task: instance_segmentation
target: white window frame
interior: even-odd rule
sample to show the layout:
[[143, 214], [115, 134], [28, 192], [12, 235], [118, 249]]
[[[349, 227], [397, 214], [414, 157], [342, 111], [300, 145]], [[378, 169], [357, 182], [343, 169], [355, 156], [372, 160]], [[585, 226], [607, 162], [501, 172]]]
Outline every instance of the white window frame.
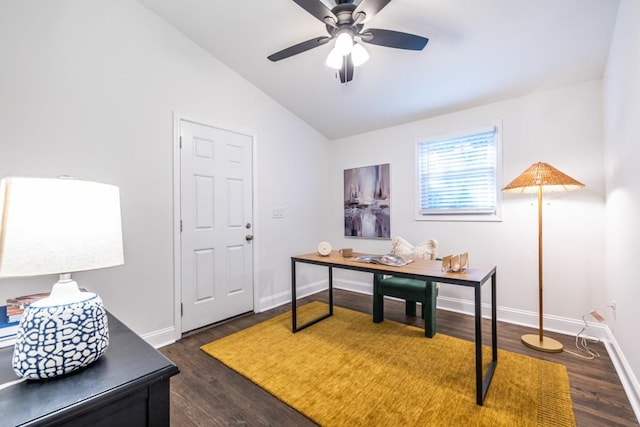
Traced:
[[[440, 133], [424, 137], [417, 138], [415, 144], [415, 193], [414, 197], [415, 207], [414, 211], [416, 220], [421, 221], [437, 221], [496, 222], [502, 220], [502, 195], [501, 186], [503, 182], [502, 139], [502, 125], [500, 121], [493, 121], [488, 124], [454, 131]], [[420, 184], [419, 147], [420, 143], [456, 138], [485, 132], [495, 130], [496, 166], [496, 210], [492, 213], [444, 213], [440, 214], [432, 213], [427, 214], [421, 213], [420, 200]]]

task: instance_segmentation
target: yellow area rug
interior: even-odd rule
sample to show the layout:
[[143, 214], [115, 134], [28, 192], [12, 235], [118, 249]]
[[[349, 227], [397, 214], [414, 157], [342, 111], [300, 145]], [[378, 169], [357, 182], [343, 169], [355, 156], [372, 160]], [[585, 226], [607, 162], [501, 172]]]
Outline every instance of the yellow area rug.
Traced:
[[[476, 405], [474, 343], [437, 333], [433, 339], [425, 338], [423, 329], [387, 320], [378, 324], [372, 323], [372, 316], [334, 306], [333, 316], [295, 334], [291, 333], [291, 312], [284, 314], [203, 346], [202, 350], [244, 376], [322, 426], [575, 426], [567, 372], [564, 366], [505, 351], [499, 350], [497, 367], [483, 406]], [[326, 304], [315, 302], [298, 308], [298, 325], [329, 310]], [[483, 361], [490, 361], [490, 348], [484, 347]]]

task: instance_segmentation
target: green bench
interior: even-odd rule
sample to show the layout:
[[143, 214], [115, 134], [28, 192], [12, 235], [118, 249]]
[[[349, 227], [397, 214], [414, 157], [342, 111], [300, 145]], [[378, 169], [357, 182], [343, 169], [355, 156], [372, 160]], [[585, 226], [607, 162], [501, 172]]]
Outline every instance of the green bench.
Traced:
[[431, 338], [435, 335], [436, 329], [436, 301], [438, 293], [438, 285], [434, 282], [427, 282], [419, 280], [392, 276], [386, 277], [381, 274], [374, 274], [373, 291], [373, 323], [379, 323], [383, 321], [384, 301], [384, 296], [389, 296], [404, 299], [406, 303], [405, 313], [410, 316], [416, 316], [416, 302], [421, 303], [422, 311], [422, 317], [424, 321], [425, 336]]

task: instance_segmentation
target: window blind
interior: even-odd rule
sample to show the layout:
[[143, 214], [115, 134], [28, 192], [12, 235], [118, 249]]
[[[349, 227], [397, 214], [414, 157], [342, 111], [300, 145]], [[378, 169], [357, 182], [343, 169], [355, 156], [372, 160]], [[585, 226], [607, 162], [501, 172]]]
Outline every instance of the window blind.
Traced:
[[446, 139], [419, 142], [417, 147], [419, 178], [419, 213], [425, 215], [438, 214], [495, 214], [497, 207], [497, 191], [496, 186], [497, 164], [495, 129]]

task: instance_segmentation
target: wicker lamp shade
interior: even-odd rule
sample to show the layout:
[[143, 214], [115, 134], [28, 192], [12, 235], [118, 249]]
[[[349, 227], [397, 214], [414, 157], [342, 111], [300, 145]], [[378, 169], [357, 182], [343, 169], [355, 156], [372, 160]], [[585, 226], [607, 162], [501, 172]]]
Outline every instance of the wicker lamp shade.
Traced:
[[539, 162], [532, 165], [505, 187], [501, 190], [508, 193], [537, 193], [541, 186], [543, 192], [556, 192], [576, 190], [583, 188], [585, 185], [544, 162]]

